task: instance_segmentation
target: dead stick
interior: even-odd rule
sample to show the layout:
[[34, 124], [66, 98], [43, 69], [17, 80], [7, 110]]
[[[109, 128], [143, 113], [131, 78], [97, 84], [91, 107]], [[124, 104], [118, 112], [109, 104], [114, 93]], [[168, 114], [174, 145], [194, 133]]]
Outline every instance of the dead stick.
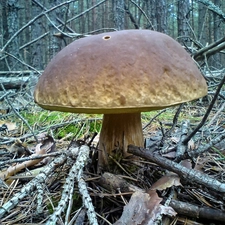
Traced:
[[215, 94], [206, 112], [203, 118], [196, 128], [193, 130], [191, 134], [187, 136], [185, 140], [183, 140], [183, 143], [184, 145], [188, 143], [190, 140], [197, 132], [205, 123], [215, 103], [219, 95], [221, 88], [222, 88], [225, 81], [225, 74], [223, 78], [220, 83], [221, 84], [219, 84]]
[[189, 169], [177, 163], [163, 157], [158, 154], [152, 152], [148, 149], [146, 149], [132, 145], [128, 145], [128, 152], [146, 159], [159, 165], [177, 174], [182, 178], [194, 184], [198, 184], [203, 185], [217, 192], [225, 193], [225, 183], [222, 183], [217, 180], [212, 178], [206, 174], [204, 174], [198, 171], [191, 169]]

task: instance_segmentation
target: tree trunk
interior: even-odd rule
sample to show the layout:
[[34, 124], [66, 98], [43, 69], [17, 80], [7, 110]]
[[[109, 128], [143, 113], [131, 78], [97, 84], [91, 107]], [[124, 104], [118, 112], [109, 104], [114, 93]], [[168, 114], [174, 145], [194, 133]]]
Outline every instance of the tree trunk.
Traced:
[[148, 4], [146, 6], [150, 20], [152, 24], [154, 30], [164, 33], [167, 33], [167, 10], [165, 2], [165, 0], [150, 0], [149, 2], [145, 2]]
[[153, 30], [157, 30], [157, 26], [156, 13], [156, 0], [151, 0], [149, 1], [150, 5], [150, 9], [149, 7], [150, 10], [148, 12], [149, 17], [152, 24], [152, 28]]
[[159, 0], [157, 1], [156, 2], [156, 17], [157, 27], [157, 31], [164, 33], [167, 33], [167, 10], [165, 0]]
[[189, 23], [190, 13], [189, 9], [190, 5], [189, 0], [179, 0], [178, 2], [177, 15], [178, 21], [177, 19], [178, 27], [178, 37], [179, 37], [178, 41], [179, 41], [187, 46], [190, 44], [189, 41], [188, 37], [190, 36], [190, 32]]
[[[1, 37], [1, 41], [0, 46], [1, 44], [0, 48], [2, 48], [4, 44], [9, 38], [8, 26], [7, 17], [7, 10], [8, 12], [7, 5], [7, 1], [2, 1], [1, 4], [2, 4], [1, 11], [2, 18], [1, 21], [2, 24], [1, 35], [2, 33]], [[7, 65], [5, 62], [5, 60], [0, 60], [0, 68], [2, 68], [2, 70], [8, 70]]]
[[[13, 36], [16, 31], [18, 31], [19, 27], [18, 18], [18, 12], [20, 8], [19, 3], [17, 0], [5, 0], [7, 1], [3, 1], [5, 5], [6, 9], [5, 7], [6, 12], [4, 12], [4, 22], [7, 23], [3, 26], [7, 30], [3, 31], [5, 32], [4, 44], [5, 43], [9, 40], [9, 38]], [[10, 53], [14, 56], [19, 58], [19, 48], [18, 37], [15, 37], [13, 41], [11, 43], [6, 49], [6, 51]], [[11, 57], [7, 57], [5, 60], [7, 67], [8, 70], [21, 69], [20, 64]]]
[[[45, 43], [41, 40], [31, 45], [30, 50], [31, 63], [34, 68], [39, 69], [43, 69], [43, 68], [45, 65], [44, 61], [45, 62], [47, 61], [44, 55], [47, 55], [47, 49]], [[43, 26], [42, 22], [41, 24], [41, 19], [40, 19], [34, 23], [30, 26], [31, 40], [33, 40], [36, 38], [37, 38], [44, 33], [44, 29], [43, 29], [45, 25]], [[43, 10], [41, 7], [34, 3], [33, 2], [31, 9], [31, 16], [35, 16], [42, 12]], [[44, 53], [46, 54], [43, 54]]]
[[[217, 41], [222, 36], [221, 34], [221, 30], [220, 25], [221, 27], [221, 22], [222, 22], [216, 13], [214, 13], [213, 16], [213, 42]], [[218, 68], [221, 68], [221, 54], [218, 54], [218, 53], [213, 57], [214, 61], [214, 66]], [[221, 0], [214, 0], [214, 4], [218, 6], [222, 5], [221, 4]]]
[[125, 3], [124, 0], [115, 0], [114, 3], [114, 20], [115, 26], [117, 30], [124, 30], [125, 13], [125, 9], [124, 8]]

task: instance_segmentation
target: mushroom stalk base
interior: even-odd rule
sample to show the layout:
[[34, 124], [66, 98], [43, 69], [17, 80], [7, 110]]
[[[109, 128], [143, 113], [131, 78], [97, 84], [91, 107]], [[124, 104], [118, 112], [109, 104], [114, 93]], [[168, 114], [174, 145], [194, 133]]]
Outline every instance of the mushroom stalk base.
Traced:
[[108, 161], [109, 155], [113, 157], [119, 157], [119, 155], [124, 158], [132, 154], [127, 153], [127, 146], [130, 144], [143, 147], [144, 143], [143, 132], [142, 133], [141, 113], [129, 113], [127, 114], [105, 114], [103, 118], [103, 122], [101, 131], [100, 135], [99, 146], [99, 156], [98, 167], [100, 170], [108, 165]]

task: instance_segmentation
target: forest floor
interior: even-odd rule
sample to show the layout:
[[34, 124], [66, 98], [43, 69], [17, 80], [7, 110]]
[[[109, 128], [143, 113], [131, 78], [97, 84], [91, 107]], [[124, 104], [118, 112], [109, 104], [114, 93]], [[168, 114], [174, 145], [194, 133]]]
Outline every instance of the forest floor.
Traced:
[[[219, 93], [213, 105], [212, 103], [213, 95], [201, 100], [190, 103], [184, 104], [182, 108], [177, 107], [150, 113], [144, 113], [142, 117], [145, 140], [145, 150], [131, 145], [130, 150], [141, 159], [137, 157], [133, 160], [125, 159], [119, 155], [112, 156], [108, 170], [101, 174], [97, 173], [97, 153], [98, 133], [101, 127], [101, 115], [79, 115], [44, 111], [28, 101], [23, 95], [23, 101], [18, 102], [12, 101], [8, 97], [2, 104], [0, 123], [0, 225], [23, 224], [91, 224], [115, 224], [215, 224], [225, 224], [225, 194], [224, 172], [225, 168], [225, 141], [224, 96]], [[193, 131], [197, 131], [194, 135], [190, 136]], [[22, 103], [23, 108], [19, 109]]]

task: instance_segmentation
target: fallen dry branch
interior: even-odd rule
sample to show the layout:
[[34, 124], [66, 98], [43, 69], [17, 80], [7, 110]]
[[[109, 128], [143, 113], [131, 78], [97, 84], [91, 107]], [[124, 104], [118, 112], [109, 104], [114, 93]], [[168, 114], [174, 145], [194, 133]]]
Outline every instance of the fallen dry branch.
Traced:
[[[32, 180], [28, 183], [16, 194], [8, 201], [3, 204], [0, 208], [0, 218], [2, 218], [7, 214], [14, 208], [26, 197], [32, 195], [37, 191], [37, 213], [42, 213], [43, 209], [43, 197], [45, 188], [47, 184], [52, 178], [57, 168], [61, 167], [66, 163], [71, 166], [70, 172], [66, 179], [64, 186], [64, 190], [62, 194], [61, 199], [57, 207], [52, 215], [47, 222], [47, 224], [57, 224], [57, 221], [68, 205], [69, 201], [73, 201], [74, 183], [75, 178], [78, 184], [78, 188], [82, 197], [84, 206], [86, 209], [90, 224], [97, 225], [97, 221], [95, 211], [87, 189], [86, 183], [83, 177], [83, 169], [88, 162], [89, 156], [89, 147], [85, 145], [81, 145], [83, 146], [72, 148], [69, 150], [63, 152], [52, 161], [49, 165], [45, 166], [41, 172]], [[69, 210], [70, 208], [66, 209]]]
[[78, 187], [81, 194], [82, 195], [83, 203], [87, 211], [88, 218], [91, 225], [98, 225], [95, 212], [92, 202], [88, 193], [86, 184], [83, 177], [83, 170], [87, 163], [89, 158], [89, 147], [84, 145], [79, 148], [74, 149], [72, 154], [77, 155], [77, 158], [75, 163], [70, 170], [70, 171], [66, 179], [63, 189], [62, 195], [57, 207], [54, 211], [54, 212], [50, 218], [47, 222], [46, 225], [52, 225], [57, 224], [57, 221], [68, 205], [69, 202], [72, 201], [72, 196], [74, 191], [74, 187], [75, 179], [76, 179], [78, 183]]
[[204, 60], [204, 59], [216, 54], [217, 53], [221, 52], [220, 51], [225, 49], [225, 37], [222, 38], [215, 42], [207, 46], [192, 54], [193, 58], [197, 61], [199, 61]]
[[34, 191], [37, 189], [37, 184], [43, 183], [44, 185], [50, 179], [51, 175], [57, 167], [58, 167], [64, 163], [67, 159], [67, 155], [63, 153], [58, 157], [53, 160], [50, 164], [46, 166], [44, 170], [22, 188], [21, 191], [14, 195], [14, 197], [12, 198], [7, 202], [3, 204], [0, 208], [0, 218], [4, 218], [2, 217], [7, 213], [9, 213], [11, 209], [12, 209], [24, 198], [29, 195]]
[[[11, 108], [15, 114], [17, 116], [25, 123], [33, 135], [37, 142], [38, 144], [38, 140], [35, 134], [27, 121], [28, 120], [25, 120], [21, 114], [14, 108], [11, 102], [8, 97], [9, 96], [5, 96], [6, 101]], [[6, 91], [4, 85], [1, 83], [0, 82], [0, 86], [5, 93]]]
[[28, 157], [19, 158], [7, 160], [2, 162], [0, 162], [0, 168], [4, 166], [16, 163], [19, 163], [28, 161], [37, 160], [41, 160], [48, 157], [55, 157], [62, 154], [59, 152], [55, 152], [51, 153], [38, 155], [32, 155]]
[[212, 1], [208, 0], [198, 0], [198, 2], [200, 2], [206, 6], [209, 10], [215, 13], [222, 19], [225, 21], [225, 14], [221, 9], [219, 6], [215, 5]]
[[[35, 165], [41, 161], [43, 159], [30, 159], [32, 160], [25, 161], [21, 163], [11, 166], [5, 171], [4, 172], [0, 172], [0, 179], [6, 180], [7, 179], [11, 176], [14, 175], [22, 170], [31, 166]], [[42, 155], [47, 153], [47, 149], [43, 148], [40, 148], [41, 144], [39, 144], [36, 146], [36, 150], [35, 153], [30, 157], [36, 157], [34, 156]]]
[[206, 122], [207, 119], [209, 115], [212, 110], [215, 103], [218, 98], [220, 92], [222, 88], [225, 81], [225, 75], [224, 75], [218, 86], [216, 91], [211, 102], [210, 103], [206, 112], [201, 121], [198, 125], [182, 142], [184, 145], [188, 143], [188, 142]]
[[203, 207], [197, 206], [186, 202], [176, 201], [178, 200], [173, 200], [170, 202], [170, 206], [178, 213], [185, 216], [196, 218], [204, 219], [208, 219], [216, 221], [225, 222], [225, 215], [223, 211], [214, 209], [207, 207]]
[[182, 178], [196, 185], [196, 184], [203, 185], [213, 190], [218, 192], [225, 193], [225, 183], [221, 183], [221, 182], [207, 175], [195, 170], [186, 168], [187, 167], [182, 166], [182, 165], [172, 161], [150, 151], [150, 150], [135, 146], [129, 144], [128, 148], [128, 152], [130, 153], [141, 157], [155, 163], [164, 168], [179, 175]]
[[[5, 77], [0, 77], [0, 83], [2, 83], [2, 84], [6, 90], [9, 89], [21, 89], [27, 86], [27, 82], [29, 81], [29, 77], [28, 76], [26, 77], [13, 77], [9, 78]], [[4, 90], [1, 88], [0, 86], [0, 90]]]

